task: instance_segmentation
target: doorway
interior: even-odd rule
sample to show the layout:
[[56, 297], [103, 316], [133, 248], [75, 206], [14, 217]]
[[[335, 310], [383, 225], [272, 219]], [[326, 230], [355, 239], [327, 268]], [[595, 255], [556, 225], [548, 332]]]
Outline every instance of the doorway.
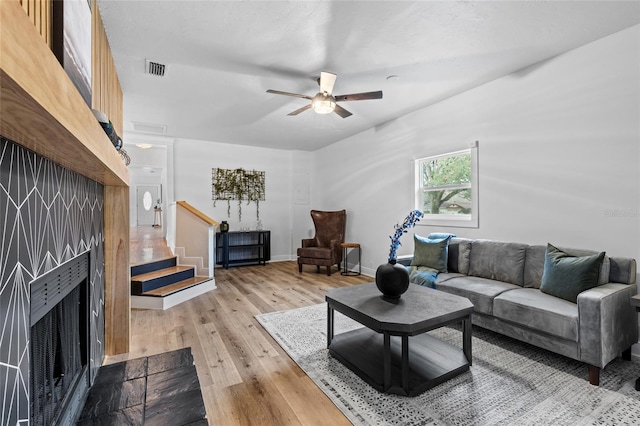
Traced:
[[160, 198], [160, 187], [155, 185], [141, 185], [136, 187], [136, 199], [137, 221], [137, 226], [150, 226], [154, 225], [155, 213], [154, 207], [160, 204], [159, 202]]

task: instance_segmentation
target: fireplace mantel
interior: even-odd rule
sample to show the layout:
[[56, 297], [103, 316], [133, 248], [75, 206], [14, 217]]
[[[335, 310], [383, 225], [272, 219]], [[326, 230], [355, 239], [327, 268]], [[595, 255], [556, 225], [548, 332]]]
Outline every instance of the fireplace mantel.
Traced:
[[0, 134], [63, 166], [103, 184], [113, 186], [129, 186], [129, 173], [127, 168], [75, 87], [17, 1], [1, 1], [0, 6]]
[[105, 291], [105, 354], [110, 355], [128, 352], [129, 348], [130, 307], [129, 246], [129, 174], [127, 168], [95, 119], [92, 113], [17, 0], [2, 0], [0, 7], [0, 134], [63, 166], [104, 185]]

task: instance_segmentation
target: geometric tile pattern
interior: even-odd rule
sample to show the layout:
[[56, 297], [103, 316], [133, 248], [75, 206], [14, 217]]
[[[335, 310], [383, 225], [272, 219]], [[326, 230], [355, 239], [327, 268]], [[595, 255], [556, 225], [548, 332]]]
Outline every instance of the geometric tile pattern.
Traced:
[[103, 217], [104, 193], [102, 185], [67, 169], [19, 145], [0, 136], [0, 426], [27, 425], [29, 421], [29, 376], [30, 282], [63, 263], [89, 250], [89, 271], [91, 322], [90, 328], [91, 356], [90, 364], [92, 381], [104, 357], [104, 221]]

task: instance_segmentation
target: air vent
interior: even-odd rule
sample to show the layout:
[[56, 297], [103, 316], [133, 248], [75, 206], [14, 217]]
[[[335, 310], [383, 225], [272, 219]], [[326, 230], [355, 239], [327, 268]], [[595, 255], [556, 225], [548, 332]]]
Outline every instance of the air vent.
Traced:
[[165, 135], [166, 133], [166, 125], [135, 122], [131, 122], [132, 125], [135, 132], [146, 133], [150, 134]]
[[165, 73], [166, 65], [151, 61], [147, 59], [146, 61], [145, 59], [145, 71], [146, 73], [162, 77]]

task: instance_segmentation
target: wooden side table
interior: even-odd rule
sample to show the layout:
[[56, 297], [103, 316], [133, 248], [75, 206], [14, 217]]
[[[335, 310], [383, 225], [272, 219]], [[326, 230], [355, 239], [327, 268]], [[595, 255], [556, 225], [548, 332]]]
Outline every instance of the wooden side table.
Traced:
[[[343, 270], [340, 275], [347, 276], [356, 276], [361, 275], [361, 248], [359, 243], [341, 243], [341, 247], [343, 250]], [[358, 272], [348, 270], [348, 263], [347, 261], [348, 249], [358, 249]]]

